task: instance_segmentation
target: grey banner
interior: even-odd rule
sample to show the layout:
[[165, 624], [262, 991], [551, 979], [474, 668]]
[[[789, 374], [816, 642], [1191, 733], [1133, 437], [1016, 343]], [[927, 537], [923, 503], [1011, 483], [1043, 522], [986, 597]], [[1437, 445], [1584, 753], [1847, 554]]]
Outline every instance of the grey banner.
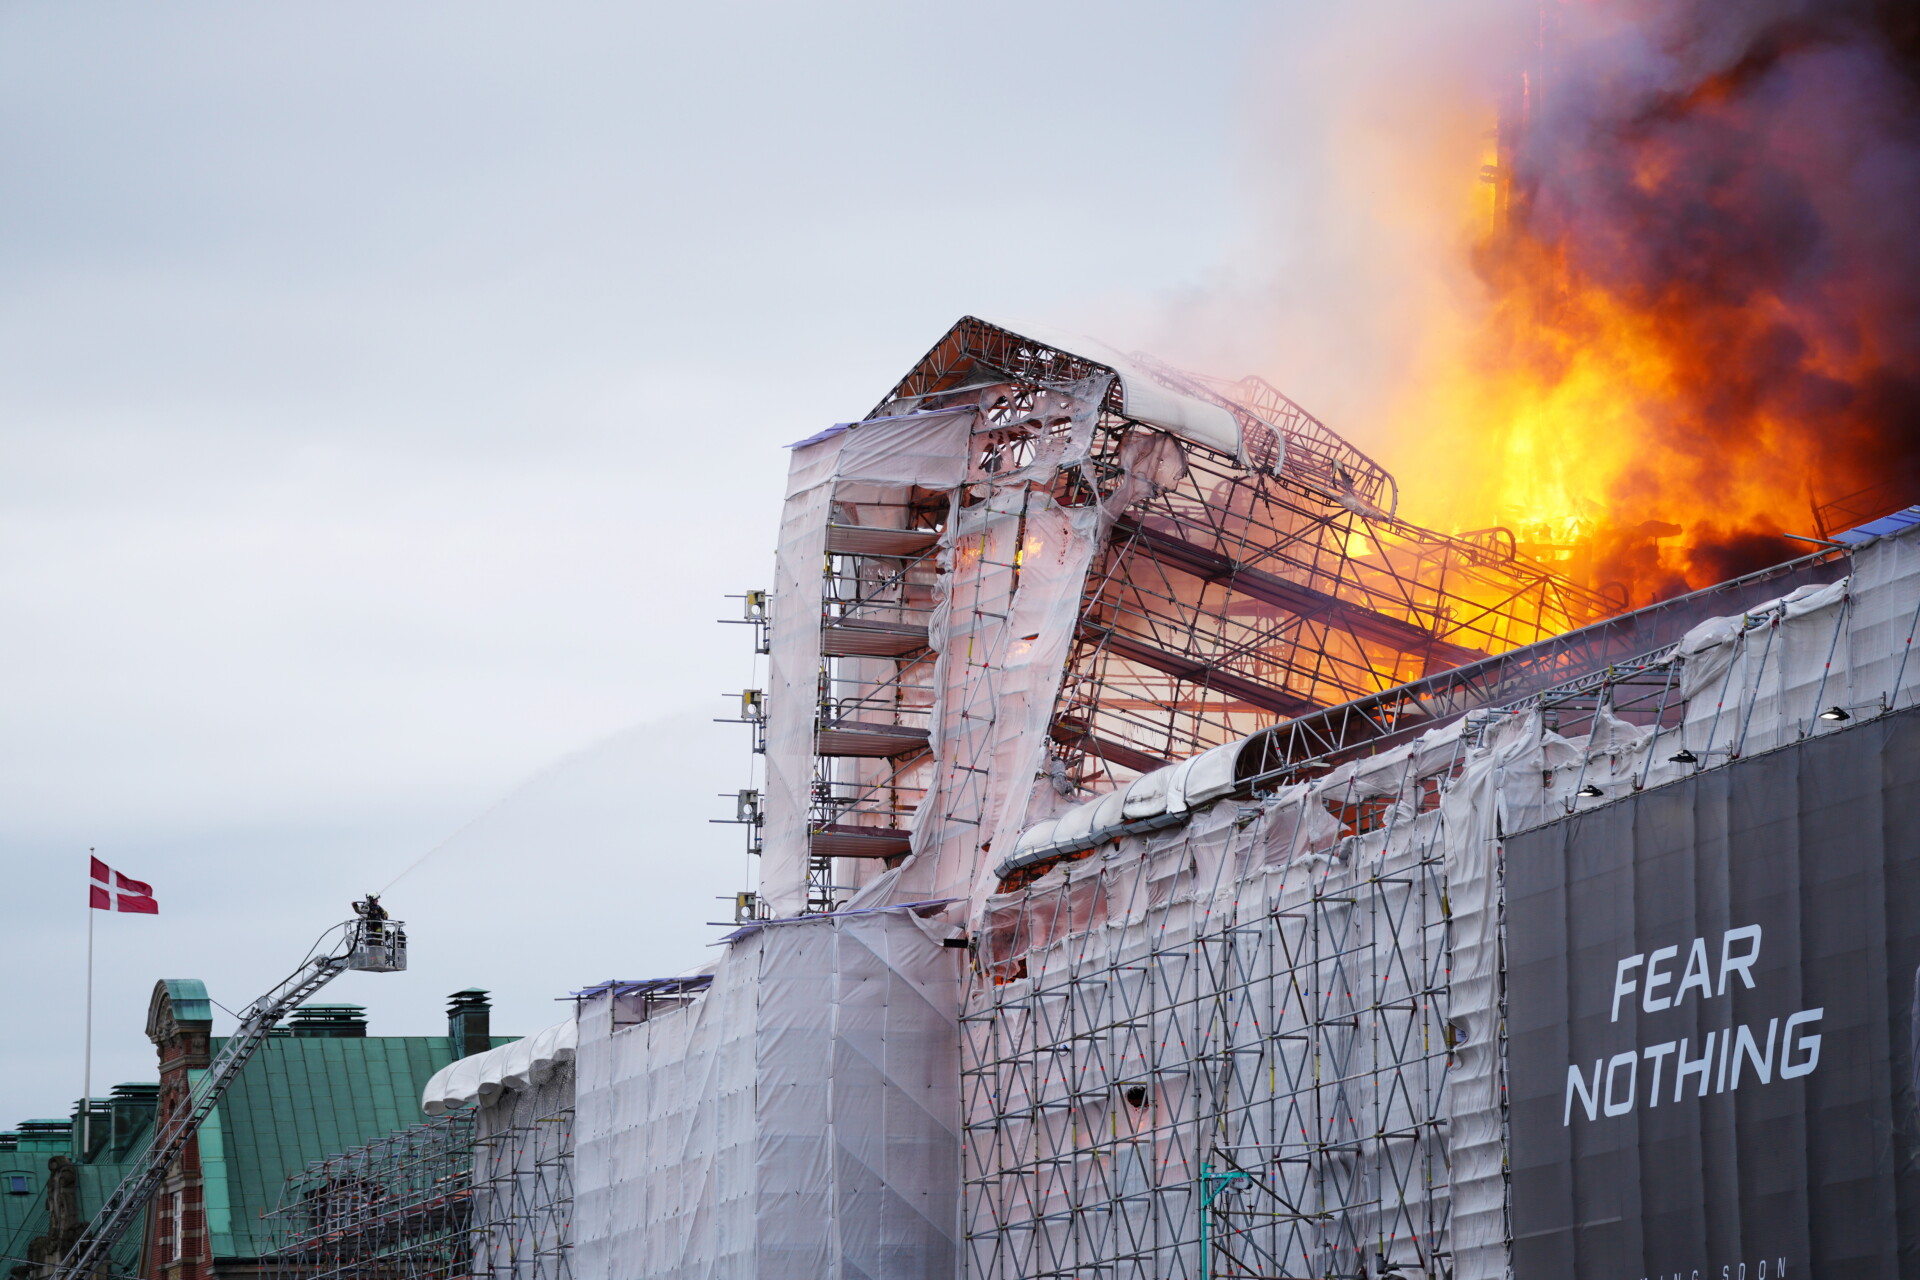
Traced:
[[1510, 838], [1506, 843], [1512, 1220], [1515, 1280], [1638, 1280], [1660, 1276], [1700, 1280], [1920, 1276], [1920, 1174], [1916, 1174], [1915, 1010], [1920, 1009], [1920, 712], [1902, 712], [1660, 788]]

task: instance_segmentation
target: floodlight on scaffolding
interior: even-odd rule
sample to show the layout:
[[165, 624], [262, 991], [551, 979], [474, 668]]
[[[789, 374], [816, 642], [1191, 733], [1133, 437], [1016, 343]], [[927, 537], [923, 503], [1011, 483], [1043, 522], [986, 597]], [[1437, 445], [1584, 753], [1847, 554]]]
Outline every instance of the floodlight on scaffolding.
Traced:
[[1602, 797], [1605, 793], [1601, 788], [1592, 783], [1587, 783], [1578, 788], [1575, 794], [1580, 797], [1593, 798]]
[[1853, 716], [1844, 708], [1836, 705], [1831, 706], [1820, 712], [1818, 718], [1825, 721], [1838, 722], [1850, 720]]

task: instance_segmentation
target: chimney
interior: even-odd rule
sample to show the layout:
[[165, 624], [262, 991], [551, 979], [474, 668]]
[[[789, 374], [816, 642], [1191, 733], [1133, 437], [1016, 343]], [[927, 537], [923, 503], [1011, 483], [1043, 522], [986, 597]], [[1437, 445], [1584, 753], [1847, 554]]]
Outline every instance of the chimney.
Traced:
[[454, 1057], [458, 1059], [486, 1051], [493, 1048], [490, 1027], [491, 1006], [485, 989], [466, 989], [453, 993], [449, 1000], [449, 1036]]

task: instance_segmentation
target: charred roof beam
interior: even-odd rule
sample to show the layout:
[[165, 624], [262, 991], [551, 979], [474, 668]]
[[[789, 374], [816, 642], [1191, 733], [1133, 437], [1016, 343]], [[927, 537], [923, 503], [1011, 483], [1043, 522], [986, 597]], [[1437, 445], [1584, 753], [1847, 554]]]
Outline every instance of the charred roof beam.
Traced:
[[1164, 562], [1205, 581], [1219, 583], [1230, 590], [1306, 618], [1323, 617], [1336, 621], [1359, 638], [1386, 646], [1397, 652], [1426, 659], [1432, 666], [1455, 667], [1487, 657], [1483, 652], [1445, 641], [1417, 625], [1374, 612], [1315, 589], [1245, 565], [1215, 551], [1124, 518], [1115, 522], [1115, 533], [1149, 547]]
[[1086, 631], [1083, 635], [1113, 655], [1285, 717], [1320, 710], [1320, 704], [1298, 695], [1225, 670], [1206, 660], [1168, 653], [1118, 631]]

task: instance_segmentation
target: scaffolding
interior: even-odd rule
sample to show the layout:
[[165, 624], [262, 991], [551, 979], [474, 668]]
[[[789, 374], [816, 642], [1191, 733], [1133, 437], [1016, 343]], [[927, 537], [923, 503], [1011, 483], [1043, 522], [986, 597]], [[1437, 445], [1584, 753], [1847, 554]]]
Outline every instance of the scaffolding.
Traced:
[[474, 1144], [472, 1238], [474, 1275], [496, 1280], [572, 1280], [574, 1109], [567, 1106], [536, 1114], [521, 1115], [541, 1108], [516, 1107], [500, 1126], [486, 1125]]
[[1178, 1280], [1225, 1276], [1312, 1277], [1450, 1273], [1446, 1089], [1455, 1046], [1448, 977], [1454, 962], [1438, 804], [1444, 782], [1458, 771], [1464, 740], [1418, 775], [1410, 760], [1394, 797], [1353, 794], [1312, 831], [1298, 831], [1257, 807], [1221, 806], [1187, 830], [1152, 839], [1118, 858], [1069, 863], [1029, 889], [990, 900], [962, 1034], [968, 1275], [984, 1278], [1101, 1277]]
[[449, 1280], [470, 1275], [474, 1114], [458, 1112], [401, 1130], [351, 1151], [309, 1164], [304, 1170], [289, 1177], [278, 1205], [264, 1220], [275, 1249], [261, 1261], [268, 1280]]
[[274, 1249], [261, 1260], [266, 1280], [462, 1280], [467, 1276], [504, 1280], [570, 1280], [573, 1114], [570, 1106], [523, 1121], [512, 1108], [497, 1126], [468, 1108], [452, 1112], [308, 1166], [288, 1179], [279, 1204], [264, 1220]]
[[[962, 1024], [966, 1246], [970, 1277], [1340, 1277], [1493, 1277], [1505, 1274], [1513, 1240], [1505, 1179], [1504, 836], [1909, 707], [1919, 693], [1920, 541], [1886, 537], [1848, 556], [1820, 556], [1618, 621], [1589, 670], [1548, 681], [1593, 649], [1551, 641], [1516, 655], [1505, 703], [1487, 673], [1461, 683], [1450, 724], [1427, 719], [1419, 737], [1363, 736], [1345, 749], [1271, 763], [1275, 748], [1264, 734], [1242, 750], [1252, 762], [1218, 801], [1143, 819], [1062, 851], [986, 900], [975, 918], [977, 955]], [[1653, 645], [1630, 658], [1609, 647], [1637, 636]]]
[[[1237, 453], [1129, 417], [1120, 379], [1107, 383], [1086, 460], [1046, 478], [1063, 509], [1105, 506], [1114, 514], [1080, 600], [1074, 646], [1050, 730], [1069, 775], [1082, 785], [1103, 786], [1290, 718], [1383, 691], [1564, 632], [1621, 610], [1625, 594], [1578, 584], [1520, 553], [1511, 533], [1500, 528], [1449, 536], [1398, 519], [1396, 482], [1384, 469], [1258, 377], [1229, 382], [1179, 372], [1135, 352], [1131, 367], [1168, 389], [1232, 414], [1242, 443]], [[874, 417], [962, 402], [993, 377], [1006, 380], [974, 432], [980, 470], [1030, 484], [1019, 468], [1038, 453], [1050, 424], [1034, 404], [1050, 390], [1099, 376], [1103, 365], [971, 318], [961, 321], [877, 409]], [[962, 505], [991, 501], [992, 483], [971, 487]]]
[[[1044, 781], [1060, 796], [1102, 789], [1268, 727], [1479, 662], [1619, 612], [1624, 595], [1574, 582], [1522, 553], [1506, 529], [1445, 535], [1399, 520], [1393, 476], [1259, 378], [1230, 383], [1183, 373], [1139, 356], [1080, 356], [1099, 345], [1044, 343], [970, 317], [959, 322], [845, 440], [923, 440], [887, 455], [888, 467], [814, 476], [806, 445], [840, 448], [830, 431], [798, 447], [770, 613], [775, 673], [768, 714], [805, 717], [805, 734], [768, 736], [751, 709], [756, 750], [768, 751], [769, 811], [743, 799], [738, 820], [767, 828], [782, 869], [760, 895], [786, 910], [829, 911], [910, 853], [945, 845], [950, 868], [983, 858], [1003, 808], [1024, 809], [1031, 780], [992, 776], [1007, 735], [975, 729], [1007, 719], [1008, 670], [1028, 642], [1053, 643], [1044, 627], [1003, 635], [1040, 561], [1052, 561], [1067, 610], [1052, 623], [1067, 645], [1044, 682], [1014, 694], [1039, 706]], [[1157, 425], [1139, 405], [1150, 391], [1214, 418], [1212, 433]], [[804, 842], [805, 891], [783, 883], [796, 842]], [[950, 869], [937, 888], [950, 893], [964, 876]]]

